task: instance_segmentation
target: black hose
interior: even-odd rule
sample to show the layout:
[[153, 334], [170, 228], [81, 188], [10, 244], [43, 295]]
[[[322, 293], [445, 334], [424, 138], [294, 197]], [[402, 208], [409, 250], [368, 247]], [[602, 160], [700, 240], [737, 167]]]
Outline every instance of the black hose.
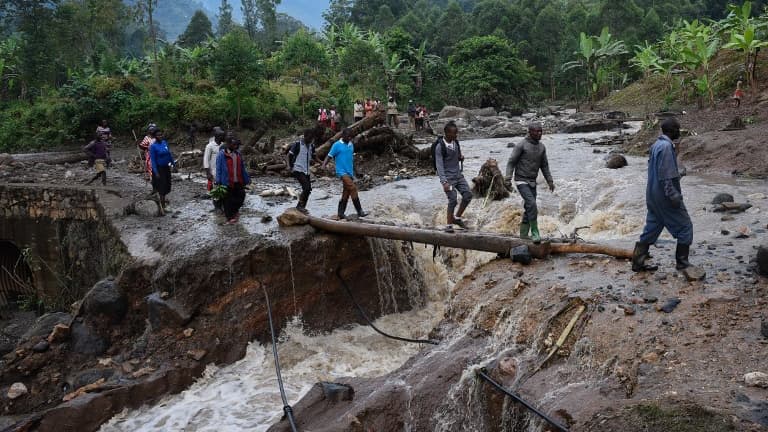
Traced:
[[484, 379], [501, 392], [507, 395], [524, 406], [526, 408], [543, 419], [561, 432], [569, 432], [567, 428], [566, 428], [547, 416], [547, 415], [539, 411], [527, 402], [503, 387], [489, 376], [487, 374], [485, 368], [477, 369], [477, 375]]
[[271, 307], [266, 287], [263, 287], [267, 308], [269, 324], [271, 334], [274, 359], [279, 388], [283, 404], [283, 410], [290, 424], [292, 432], [297, 432], [297, 428], [295, 422], [292, 409], [288, 402], [286, 397], [282, 379], [278, 353], [277, 351], [275, 330], [274, 330]]
[[337, 268], [336, 274], [343, 287], [356, 307], [361, 316], [365, 319], [370, 327], [380, 334], [388, 338], [405, 342], [414, 343], [423, 343], [427, 344], [438, 345], [439, 341], [429, 340], [419, 340], [406, 338], [390, 335], [380, 330], [376, 327], [360, 305], [355, 299], [351, 291], [341, 275], [340, 268]]

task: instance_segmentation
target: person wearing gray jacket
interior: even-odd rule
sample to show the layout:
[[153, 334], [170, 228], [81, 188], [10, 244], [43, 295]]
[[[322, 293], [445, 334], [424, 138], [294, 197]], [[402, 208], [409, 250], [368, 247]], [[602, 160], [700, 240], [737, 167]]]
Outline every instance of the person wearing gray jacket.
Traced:
[[[444, 128], [444, 137], [438, 138], [432, 149], [437, 173], [444, 191], [448, 199], [447, 218], [448, 230], [452, 230], [454, 224], [462, 228], [466, 228], [462, 216], [473, 197], [472, 193], [462, 173], [461, 164], [464, 160], [457, 137], [459, 129], [455, 123], [449, 122]], [[462, 199], [460, 205], [457, 200], [457, 192], [461, 193]], [[459, 206], [458, 211], [454, 214], [457, 205]]]
[[531, 238], [535, 243], [541, 240], [537, 221], [538, 211], [536, 202], [537, 192], [536, 180], [540, 169], [551, 191], [556, 190], [550, 171], [545, 146], [540, 142], [542, 135], [542, 126], [538, 123], [531, 123], [528, 128], [528, 136], [515, 145], [511, 156], [507, 164], [506, 174], [508, 183], [511, 183], [513, 177], [518, 190], [524, 201], [525, 212], [520, 227], [520, 237], [524, 239]]

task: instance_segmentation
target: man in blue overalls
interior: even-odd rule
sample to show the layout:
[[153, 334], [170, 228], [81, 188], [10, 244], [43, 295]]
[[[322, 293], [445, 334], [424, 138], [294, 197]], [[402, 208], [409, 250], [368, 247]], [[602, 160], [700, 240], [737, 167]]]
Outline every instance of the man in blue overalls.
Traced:
[[646, 192], [647, 215], [644, 230], [635, 246], [632, 262], [632, 270], [636, 272], [657, 270], [659, 266], [644, 264], [649, 257], [649, 246], [656, 242], [665, 227], [677, 241], [676, 256], [676, 269], [681, 270], [692, 266], [688, 260], [690, 247], [693, 240], [693, 226], [683, 201], [674, 141], [680, 137], [680, 124], [676, 119], [671, 118], [664, 121], [661, 126], [662, 134], [651, 147], [648, 165], [648, 180]]

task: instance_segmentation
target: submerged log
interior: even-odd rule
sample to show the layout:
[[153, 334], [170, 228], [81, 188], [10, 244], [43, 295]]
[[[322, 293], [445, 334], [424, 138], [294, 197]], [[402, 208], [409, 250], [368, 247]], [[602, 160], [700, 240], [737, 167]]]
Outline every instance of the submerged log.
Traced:
[[474, 232], [469, 231], [450, 233], [434, 230], [415, 228], [351, 222], [341, 222], [305, 215], [294, 209], [289, 209], [278, 219], [282, 226], [301, 225], [308, 225], [321, 230], [338, 234], [371, 237], [405, 241], [455, 248], [489, 252], [507, 255], [513, 247], [528, 246], [532, 256], [538, 258], [545, 258], [551, 254], [586, 253], [609, 255], [617, 258], [630, 259], [633, 251], [606, 245], [586, 243], [556, 243], [544, 242], [537, 244], [531, 241], [499, 234]]

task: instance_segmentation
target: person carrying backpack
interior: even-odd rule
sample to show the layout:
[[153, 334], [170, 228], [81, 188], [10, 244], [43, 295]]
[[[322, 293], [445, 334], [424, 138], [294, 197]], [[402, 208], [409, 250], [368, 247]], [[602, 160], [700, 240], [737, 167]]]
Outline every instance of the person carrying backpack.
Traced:
[[525, 212], [520, 227], [520, 238], [525, 239], [531, 238], [535, 243], [541, 241], [537, 220], [538, 213], [536, 201], [537, 197], [537, 178], [540, 169], [549, 187], [550, 191], [554, 192], [555, 186], [549, 167], [545, 146], [540, 142], [542, 135], [542, 127], [540, 123], [531, 123], [528, 127], [528, 136], [515, 145], [506, 168], [506, 182], [510, 184], [514, 173], [514, 181], [520, 194], [524, 200], [524, 208]]
[[306, 207], [311, 192], [310, 165], [315, 155], [315, 144], [317, 140], [317, 134], [315, 129], [304, 129], [303, 138], [291, 145], [287, 154], [287, 161], [293, 177], [298, 181], [302, 189], [297, 207], [296, 208], [303, 213], [308, 214]]
[[[462, 218], [463, 214], [473, 197], [472, 193], [462, 173], [463, 157], [458, 139], [458, 126], [450, 121], [444, 128], [444, 136], [438, 138], [432, 147], [432, 153], [439, 180], [448, 199], [447, 216], [447, 230], [451, 231], [454, 224], [466, 230], [466, 225]], [[457, 201], [457, 192], [461, 194], [462, 199], [460, 205]], [[458, 204], [458, 211], [454, 214], [454, 210]]]

